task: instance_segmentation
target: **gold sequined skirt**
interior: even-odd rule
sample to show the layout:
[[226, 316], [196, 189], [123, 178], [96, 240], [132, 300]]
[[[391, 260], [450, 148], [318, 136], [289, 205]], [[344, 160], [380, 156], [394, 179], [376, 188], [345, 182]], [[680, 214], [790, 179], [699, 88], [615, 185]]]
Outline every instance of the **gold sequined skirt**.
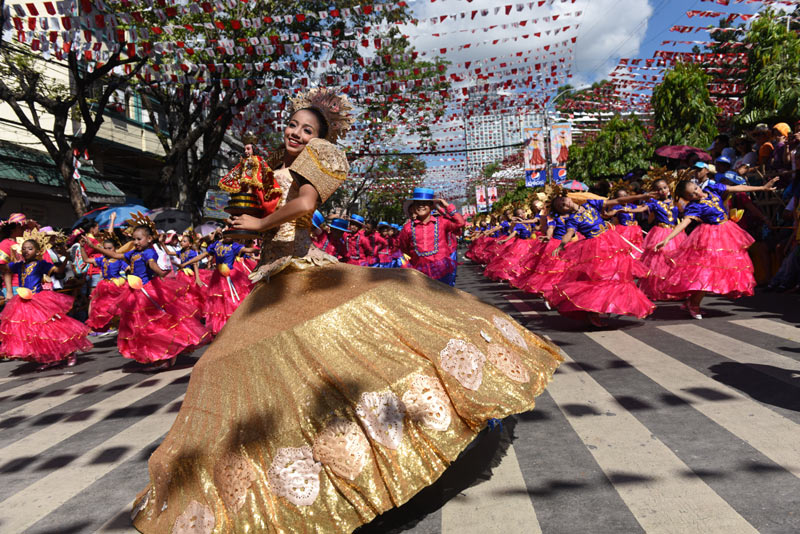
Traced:
[[291, 270], [256, 286], [194, 368], [183, 405], [170, 432], [149, 460], [150, 483], [135, 500], [133, 514], [135, 527], [146, 534], [225, 533], [348, 533], [385, 511], [402, 504], [437, 479], [491, 419], [531, 410], [561, 361], [556, 348], [518, 325], [508, 315], [468, 294], [432, 280], [414, 270], [377, 269], [337, 264], [302, 270]]

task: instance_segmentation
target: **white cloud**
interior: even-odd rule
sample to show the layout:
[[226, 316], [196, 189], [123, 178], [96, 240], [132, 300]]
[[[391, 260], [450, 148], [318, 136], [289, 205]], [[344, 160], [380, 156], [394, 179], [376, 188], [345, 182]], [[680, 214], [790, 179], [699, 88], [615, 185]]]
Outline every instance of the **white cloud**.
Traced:
[[648, 0], [593, 0], [585, 3], [584, 23], [580, 30], [576, 50], [575, 85], [590, 83], [606, 77], [622, 57], [636, 57], [648, 27], [648, 22], [654, 11]]
[[[570, 36], [577, 36], [577, 44], [571, 45], [575, 60], [572, 71], [574, 78], [573, 85], [590, 82], [606, 77], [620, 57], [636, 56], [647, 29], [648, 20], [654, 11], [648, 0], [579, 0], [562, 2], [558, 0], [528, 9], [528, 1], [520, 12], [514, 7], [509, 15], [505, 15], [505, 3], [489, 0], [476, 0], [469, 2], [458, 0], [421, 0], [413, 5], [415, 16], [424, 21], [417, 26], [405, 26], [403, 32], [408, 34], [417, 50], [437, 54], [441, 48], [455, 49], [444, 56], [453, 63], [476, 62], [490, 57], [517, 59], [514, 54], [550, 45], [551, 51], [567, 52], [565, 48], [551, 48]], [[432, 17], [453, 14], [467, 12], [467, 17], [433, 24], [426, 21]], [[517, 41], [511, 40], [458, 50], [461, 45], [497, 39], [507, 39], [517, 36]], [[545, 31], [563, 28], [568, 25], [572, 27], [565, 33], [545, 35]], [[525, 27], [500, 27], [524, 20], [529, 21]], [[554, 15], [561, 15], [557, 21], [544, 19]], [[540, 38], [533, 37], [533, 32], [544, 32]], [[473, 10], [479, 11], [473, 20], [470, 15]], [[488, 10], [488, 16], [482, 16], [480, 10]], [[433, 33], [448, 33], [436, 38]], [[496, 7], [501, 7], [499, 14], [493, 13]], [[573, 16], [578, 11], [583, 13], [578, 17]], [[522, 39], [522, 35], [529, 35], [529, 39]], [[575, 24], [580, 25], [576, 33]]]

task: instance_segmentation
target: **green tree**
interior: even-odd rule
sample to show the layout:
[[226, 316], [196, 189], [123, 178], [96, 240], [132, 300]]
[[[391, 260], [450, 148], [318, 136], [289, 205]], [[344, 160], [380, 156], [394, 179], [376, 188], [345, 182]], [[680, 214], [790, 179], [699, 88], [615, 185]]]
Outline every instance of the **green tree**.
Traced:
[[653, 141], [654, 146], [684, 144], [695, 146], [708, 146], [718, 133], [717, 122], [720, 110], [711, 100], [708, 85], [710, 78], [698, 65], [680, 62], [664, 76], [662, 83], [654, 89], [651, 101], [653, 111], [655, 131]]
[[623, 175], [638, 168], [648, 168], [653, 151], [647, 139], [645, 125], [636, 117], [625, 118], [615, 116], [603, 126], [597, 136], [589, 140], [582, 146], [573, 145], [570, 149], [567, 164], [567, 174], [570, 178], [590, 183], [607, 177]]
[[[30, 49], [18, 43], [3, 43], [0, 53], [0, 101], [8, 105], [24, 128], [40, 141], [63, 179], [73, 210], [78, 217], [87, 211], [80, 185], [74, 178], [73, 152], [82, 153], [91, 145], [104, 121], [107, 104], [116, 90], [123, 89], [144, 64], [143, 60], [126, 56], [118, 43], [108, 43], [107, 58], [104, 62], [88, 60], [79, 46], [72, 46], [67, 53], [57, 55], [64, 61], [55, 65]], [[64, 82], [54, 78], [54, 69], [65, 69]], [[127, 74], [121, 74], [120, 67], [131, 67]], [[80, 122], [80, 128], [72, 129], [75, 120]]]
[[[745, 126], [761, 122], [792, 121], [800, 119], [800, 38], [792, 28], [787, 26], [779, 13], [770, 9], [761, 12], [759, 17], [752, 24], [743, 41], [753, 46], [747, 51], [748, 59], [747, 87], [743, 100], [743, 108], [739, 120], [740, 125]], [[798, 14], [797, 8], [794, 14]]]

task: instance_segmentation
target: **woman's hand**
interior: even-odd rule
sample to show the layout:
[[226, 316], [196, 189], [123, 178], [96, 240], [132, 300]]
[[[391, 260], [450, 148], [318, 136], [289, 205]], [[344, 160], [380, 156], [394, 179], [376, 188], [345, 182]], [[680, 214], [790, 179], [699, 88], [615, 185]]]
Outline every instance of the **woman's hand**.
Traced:
[[779, 177], [774, 177], [762, 187], [762, 190], [767, 191], [776, 191], [775, 183], [779, 180]]
[[560, 245], [555, 249], [553, 250], [552, 255], [553, 258], [558, 258], [561, 251], [564, 248], [562, 243], [562, 245]]
[[667, 240], [663, 240], [655, 245], [654, 247], [654, 251], [658, 251], [665, 247], [668, 241]]
[[263, 231], [263, 219], [249, 215], [243, 214], [245, 215], [232, 216], [227, 222], [231, 228], [239, 230], [259, 232]]
[[551, 237], [546, 235], [543, 235], [538, 237], [538, 240], [545, 243], [549, 242], [551, 239]]

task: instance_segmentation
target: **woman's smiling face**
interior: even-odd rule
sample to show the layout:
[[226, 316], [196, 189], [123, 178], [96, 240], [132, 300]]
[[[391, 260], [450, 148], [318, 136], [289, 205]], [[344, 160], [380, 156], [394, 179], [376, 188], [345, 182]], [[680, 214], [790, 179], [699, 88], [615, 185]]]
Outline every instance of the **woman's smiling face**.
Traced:
[[321, 126], [318, 118], [312, 111], [305, 110], [300, 110], [293, 114], [284, 131], [284, 140], [286, 152], [290, 155], [295, 157], [301, 153], [310, 140], [319, 137]]

